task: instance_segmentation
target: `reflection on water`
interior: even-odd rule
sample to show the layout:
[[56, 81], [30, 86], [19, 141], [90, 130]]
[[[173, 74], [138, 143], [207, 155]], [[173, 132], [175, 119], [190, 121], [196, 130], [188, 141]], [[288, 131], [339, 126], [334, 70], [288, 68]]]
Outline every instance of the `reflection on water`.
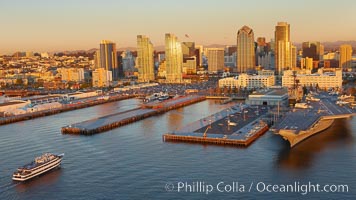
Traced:
[[43, 187], [47, 187], [57, 182], [59, 177], [60, 177], [63, 169], [62, 169], [59, 167], [39, 176], [32, 179], [28, 181], [24, 182], [22, 182], [16, 185], [16, 190], [21, 193], [26, 191], [32, 188]]
[[292, 169], [293, 170], [310, 168], [308, 167], [312, 166], [316, 156], [321, 152], [331, 148], [339, 148], [347, 146], [351, 146], [353, 143], [353, 138], [348, 119], [339, 119], [335, 120], [334, 124], [328, 129], [311, 137], [300, 143], [291, 149], [289, 146], [289, 143], [286, 142], [282, 149], [280, 150], [277, 161], [277, 165], [282, 168]]

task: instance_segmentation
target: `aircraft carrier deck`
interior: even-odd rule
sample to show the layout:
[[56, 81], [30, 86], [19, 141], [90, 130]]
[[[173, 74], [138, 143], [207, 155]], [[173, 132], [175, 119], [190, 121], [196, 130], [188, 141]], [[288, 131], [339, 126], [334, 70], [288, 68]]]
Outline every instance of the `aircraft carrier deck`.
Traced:
[[347, 118], [352, 116], [356, 114], [356, 110], [347, 105], [337, 105], [338, 97], [336, 96], [331, 96], [324, 92], [314, 96], [321, 101], [307, 101], [308, 108], [303, 109], [301, 108], [295, 108], [291, 111], [285, 114], [284, 118], [276, 124], [273, 128], [274, 132], [290, 142], [290, 146], [292, 147], [307, 138], [328, 128], [332, 125], [335, 119], [343, 118]]

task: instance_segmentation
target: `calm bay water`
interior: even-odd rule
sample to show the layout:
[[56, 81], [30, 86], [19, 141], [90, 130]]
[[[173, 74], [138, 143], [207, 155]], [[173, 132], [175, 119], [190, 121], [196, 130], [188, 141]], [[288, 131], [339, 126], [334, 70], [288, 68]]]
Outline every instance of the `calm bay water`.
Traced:
[[[242, 148], [180, 143], [166, 143], [162, 141], [162, 134], [178, 128], [227, 107], [210, 101], [205, 101], [137, 122], [106, 132], [92, 136], [61, 135], [60, 128], [68, 124], [134, 108], [140, 103], [136, 98], [36, 119], [0, 127], [0, 199], [228, 199], [301, 199], [353, 199], [356, 195], [356, 147], [355, 143], [356, 119], [339, 120], [328, 130], [311, 138], [290, 150], [287, 142], [269, 131], [248, 148]], [[296, 181], [302, 184], [310, 182], [317, 184], [348, 184], [349, 193], [311, 193], [304, 195], [297, 192], [291, 193], [259, 193], [256, 189], [249, 192], [219, 192], [215, 190], [209, 194], [202, 192], [177, 192], [177, 182], [201, 183], [215, 185], [222, 181], [229, 185], [236, 181], [248, 187], [252, 183], [264, 182], [268, 184], [291, 184]], [[18, 167], [30, 161], [44, 152], [66, 153], [61, 168], [26, 183], [15, 184], [11, 180], [12, 172]], [[166, 191], [166, 183], [174, 183], [175, 191]]]

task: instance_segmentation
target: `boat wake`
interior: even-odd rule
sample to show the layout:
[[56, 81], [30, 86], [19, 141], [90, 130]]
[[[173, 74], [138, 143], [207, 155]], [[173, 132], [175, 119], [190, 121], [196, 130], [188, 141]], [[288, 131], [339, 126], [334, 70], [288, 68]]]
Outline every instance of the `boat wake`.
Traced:
[[11, 189], [15, 187], [19, 184], [21, 183], [19, 182], [11, 182], [0, 186], [0, 194]]

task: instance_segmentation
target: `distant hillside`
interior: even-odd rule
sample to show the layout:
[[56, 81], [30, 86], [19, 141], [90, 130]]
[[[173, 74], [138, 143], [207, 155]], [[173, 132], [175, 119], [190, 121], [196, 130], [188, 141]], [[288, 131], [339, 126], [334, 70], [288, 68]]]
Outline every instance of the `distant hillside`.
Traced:
[[344, 41], [328, 42], [322, 42], [323, 46], [324, 44], [325, 49], [337, 49], [341, 46], [339, 45], [347, 44], [351, 45], [353, 49], [356, 49], [356, 41], [354, 40], [350, 40], [352, 41]]
[[[337, 50], [342, 44], [350, 44], [353, 48], [355, 52], [356, 50], [356, 40], [352, 40], [348, 41], [344, 41], [326, 42], [322, 42], [325, 48], [325, 51], [333, 50]], [[66, 51], [62, 51], [54, 52], [55, 53], [73, 54], [82, 53], [93, 53], [99, 49], [97, 48], [91, 48], [93, 49], [85, 50]], [[209, 45], [203, 45], [204, 48], [223, 48], [227, 46], [236, 46], [235, 44], [233, 45], [215, 44], [211, 44]], [[120, 51], [124, 51], [128, 50], [131, 51], [135, 51], [138, 49], [135, 47], [121, 47], [116, 50]], [[160, 45], [158, 46], [154, 46], [154, 49], [157, 51], [165, 51], [165, 47], [164, 45]], [[302, 45], [302, 43], [294, 43], [294, 45], [296, 45], [298, 49], [301, 49]]]
[[[350, 44], [353, 48], [354, 49], [356, 49], [356, 41], [354, 40], [350, 40], [352, 41], [343, 41], [327, 42], [320, 42], [323, 44], [326, 51], [331, 50], [335, 50], [339, 49], [340, 45], [346, 44]], [[299, 49], [303, 48], [302, 47], [302, 43], [294, 43], [295, 46]]]

